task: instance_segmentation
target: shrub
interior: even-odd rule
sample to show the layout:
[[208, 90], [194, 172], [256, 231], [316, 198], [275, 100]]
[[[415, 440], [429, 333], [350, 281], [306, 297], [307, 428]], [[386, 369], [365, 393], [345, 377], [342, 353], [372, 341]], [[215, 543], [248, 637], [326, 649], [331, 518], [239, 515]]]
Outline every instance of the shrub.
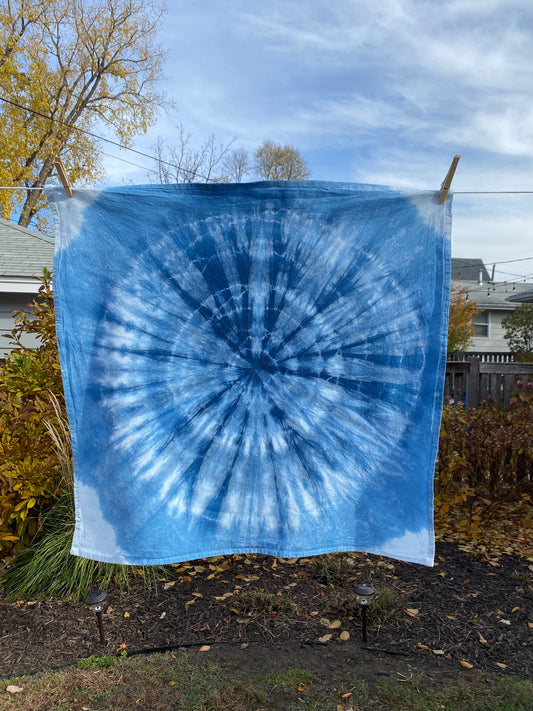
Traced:
[[33, 540], [30, 546], [20, 552], [1, 573], [0, 582], [9, 600], [28, 596], [39, 599], [53, 597], [78, 601], [84, 597], [88, 590], [97, 586], [104, 589], [115, 582], [121, 591], [127, 591], [131, 578], [140, 578], [149, 591], [166, 571], [162, 567], [131, 566], [103, 563], [70, 554], [75, 523], [74, 488], [72, 465], [72, 448], [66, 415], [57, 398], [50, 394], [50, 399], [55, 417], [55, 425], [46, 420], [45, 425], [55, 453], [56, 478], [52, 505], [42, 512], [42, 523], [39, 538]]
[[508, 406], [504, 407], [491, 398], [482, 403], [477, 409], [466, 410], [460, 405], [445, 404], [442, 419], [435, 483], [435, 507], [438, 515], [443, 519], [453, 505], [470, 506], [471, 524], [479, 523], [479, 517], [473, 507], [476, 501], [483, 501], [488, 505], [494, 502], [529, 500], [533, 491], [533, 384], [519, 382]]
[[[28, 315], [24, 311], [16, 312], [16, 325], [10, 336], [14, 348], [8, 356], [0, 361], [0, 558], [29, 544], [41, 527], [43, 514], [57, 498], [61, 469], [48, 425], [58, 426], [58, 411], [64, 412], [64, 401], [55, 331], [54, 305], [51, 284], [51, 274], [44, 269], [40, 289]], [[27, 348], [20, 340], [25, 333], [33, 334], [38, 340], [37, 348]]]

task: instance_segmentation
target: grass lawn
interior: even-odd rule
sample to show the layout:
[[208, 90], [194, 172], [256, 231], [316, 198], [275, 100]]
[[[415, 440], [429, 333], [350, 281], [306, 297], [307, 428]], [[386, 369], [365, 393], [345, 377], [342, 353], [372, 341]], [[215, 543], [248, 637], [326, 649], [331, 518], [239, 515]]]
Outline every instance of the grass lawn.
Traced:
[[316, 711], [370, 711], [378, 709], [389, 711], [531, 711], [533, 707], [533, 682], [509, 676], [492, 676], [482, 672], [457, 673], [457, 678], [437, 679], [406, 664], [403, 674], [397, 669], [387, 677], [373, 682], [360, 678], [355, 668], [350, 676], [343, 678], [320, 678], [317, 674], [305, 669], [290, 669], [276, 674], [265, 674], [258, 668], [255, 673], [234, 670], [206, 660], [207, 653], [188, 654], [178, 652], [126, 658], [107, 656], [86, 658], [68, 670], [44, 672], [36, 675], [0, 682], [0, 709], [24, 711], [118, 711], [134, 709], [153, 711], [172, 709], [187, 711], [213, 710], [234, 711], [297, 711], [301, 709]]

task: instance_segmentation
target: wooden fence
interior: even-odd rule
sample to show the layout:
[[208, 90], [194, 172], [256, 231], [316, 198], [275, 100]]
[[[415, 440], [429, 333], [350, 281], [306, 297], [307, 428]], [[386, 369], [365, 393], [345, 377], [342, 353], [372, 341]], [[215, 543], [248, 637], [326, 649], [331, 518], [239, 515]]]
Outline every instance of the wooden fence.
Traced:
[[476, 407], [491, 395], [498, 401], [507, 405], [517, 380], [528, 381], [533, 380], [533, 363], [503, 362], [484, 362], [473, 356], [470, 360], [464, 361], [448, 360], [446, 366], [445, 388], [444, 395], [452, 398], [455, 403], [463, 402], [467, 408]]

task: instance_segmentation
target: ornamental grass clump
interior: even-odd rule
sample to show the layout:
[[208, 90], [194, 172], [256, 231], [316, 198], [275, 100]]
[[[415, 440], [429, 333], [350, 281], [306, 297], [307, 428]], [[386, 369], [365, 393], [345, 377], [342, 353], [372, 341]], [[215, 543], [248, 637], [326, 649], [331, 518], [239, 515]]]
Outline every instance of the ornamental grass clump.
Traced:
[[141, 578], [149, 588], [162, 573], [161, 569], [103, 563], [72, 555], [70, 551], [75, 523], [74, 490], [70, 435], [66, 417], [57, 398], [50, 394], [52, 405], [55, 411], [55, 422], [45, 422], [55, 452], [59, 473], [54, 494], [54, 502], [42, 515], [41, 532], [31, 545], [20, 553], [2, 573], [1, 582], [8, 597], [58, 598], [80, 601], [90, 589], [96, 587], [106, 588], [112, 583], [117, 584], [122, 591], [128, 588], [132, 578]]
[[[161, 573], [161, 569], [107, 564], [70, 555], [75, 519], [72, 449], [63, 391], [55, 330], [54, 303], [50, 271], [44, 270], [40, 289], [29, 313], [16, 312], [16, 324], [10, 336], [14, 348], [10, 354], [0, 362], [0, 564], [4, 565], [0, 580], [8, 597], [58, 598], [80, 600], [92, 586], [106, 587], [112, 580], [125, 590], [132, 578], [140, 578], [150, 586]], [[37, 344], [33, 349], [21, 343], [25, 333], [37, 338]]]

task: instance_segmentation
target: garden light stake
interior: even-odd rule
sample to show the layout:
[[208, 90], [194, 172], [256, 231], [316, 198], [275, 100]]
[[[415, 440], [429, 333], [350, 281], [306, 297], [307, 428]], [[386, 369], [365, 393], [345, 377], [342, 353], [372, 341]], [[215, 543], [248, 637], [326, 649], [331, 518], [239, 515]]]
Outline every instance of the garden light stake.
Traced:
[[362, 638], [363, 642], [367, 643], [367, 610], [370, 598], [375, 592], [371, 586], [367, 584], [361, 584], [356, 587], [355, 591], [362, 609]]
[[101, 590], [97, 590], [90, 593], [85, 597], [84, 601], [94, 613], [96, 613], [100, 637], [100, 641], [103, 645], [105, 642], [102, 616], [103, 608], [103, 603], [107, 597], [107, 593]]

